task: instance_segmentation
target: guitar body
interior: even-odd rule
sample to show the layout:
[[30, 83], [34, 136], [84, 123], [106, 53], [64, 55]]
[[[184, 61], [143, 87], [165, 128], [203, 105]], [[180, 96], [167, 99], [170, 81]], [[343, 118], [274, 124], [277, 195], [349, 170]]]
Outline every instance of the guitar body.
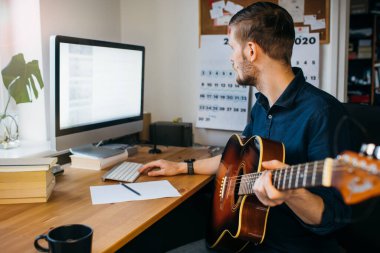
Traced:
[[208, 247], [218, 249], [236, 252], [243, 250], [246, 245], [250, 242], [260, 244], [264, 239], [267, 219], [269, 211], [269, 207], [265, 206], [253, 195], [238, 196], [239, 187], [239, 183], [236, 177], [250, 173], [260, 172], [262, 161], [275, 160], [284, 161], [285, 153], [284, 146], [280, 143], [275, 142], [256, 136], [246, 139], [242, 139], [237, 135], [233, 135], [229, 140], [223, 153], [215, 181], [215, 190], [213, 198], [211, 217], [206, 237]]

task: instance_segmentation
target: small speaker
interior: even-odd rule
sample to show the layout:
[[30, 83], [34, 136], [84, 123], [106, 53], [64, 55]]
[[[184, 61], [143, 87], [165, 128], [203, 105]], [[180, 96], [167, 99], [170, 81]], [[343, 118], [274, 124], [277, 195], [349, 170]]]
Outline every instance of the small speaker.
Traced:
[[151, 113], [144, 113], [143, 116], [143, 130], [140, 132], [139, 137], [141, 142], [144, 143], [148, 142], [149, 140], [150, 133], [149, 133], [151, 121]]
[[192, 123], [184, 123], [162, 122], [155, 122], [150, 125], [150, 137], [152, 143], [157, 145], [176, 146], [188, 147], [193, 145]]

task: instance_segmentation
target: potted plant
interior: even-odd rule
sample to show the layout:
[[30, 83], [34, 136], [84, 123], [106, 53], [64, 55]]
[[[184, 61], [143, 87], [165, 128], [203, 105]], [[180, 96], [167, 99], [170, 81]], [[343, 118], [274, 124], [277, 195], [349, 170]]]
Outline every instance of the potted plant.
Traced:
[[38, 98], [38, 91], [37, 86], [38, 84], [41, 90], [44, 86], [37, 59], [26, 63], [23, 54], [20, 53], [12, 57], [11, 61], [9, 63], [1, 72], [4, 85], [8, 92], [8, 97], [3, 111], [0, 112], [0, 147], [5, 149], [15, 147], [19, 145], [19, 139], [18, 124], [15, 117], [7, 112], [12, 97], [15, 100], [16, 104], [33, 102], [32, 101]]

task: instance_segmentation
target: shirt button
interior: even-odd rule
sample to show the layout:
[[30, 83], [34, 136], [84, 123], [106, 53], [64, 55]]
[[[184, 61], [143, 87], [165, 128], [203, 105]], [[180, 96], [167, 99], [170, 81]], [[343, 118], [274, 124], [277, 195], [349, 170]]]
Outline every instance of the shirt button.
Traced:
[[268, 115], [268, 119], [272, 119], [272, 115]]

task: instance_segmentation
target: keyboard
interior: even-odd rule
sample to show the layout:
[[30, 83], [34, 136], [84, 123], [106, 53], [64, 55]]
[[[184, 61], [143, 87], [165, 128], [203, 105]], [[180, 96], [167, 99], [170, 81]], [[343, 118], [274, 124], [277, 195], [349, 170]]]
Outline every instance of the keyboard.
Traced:
[[114, 180], [118, 181], [129, 182], [129, 183], [133, 182], [138, 178], [140, 174], [138, 171], [139, 168], [143, 166], [143, 164], [130, 162], [124, 162], [120, 164], [115, 166], [105, 174], [102, 176], [103, 181], [108, 180]]

